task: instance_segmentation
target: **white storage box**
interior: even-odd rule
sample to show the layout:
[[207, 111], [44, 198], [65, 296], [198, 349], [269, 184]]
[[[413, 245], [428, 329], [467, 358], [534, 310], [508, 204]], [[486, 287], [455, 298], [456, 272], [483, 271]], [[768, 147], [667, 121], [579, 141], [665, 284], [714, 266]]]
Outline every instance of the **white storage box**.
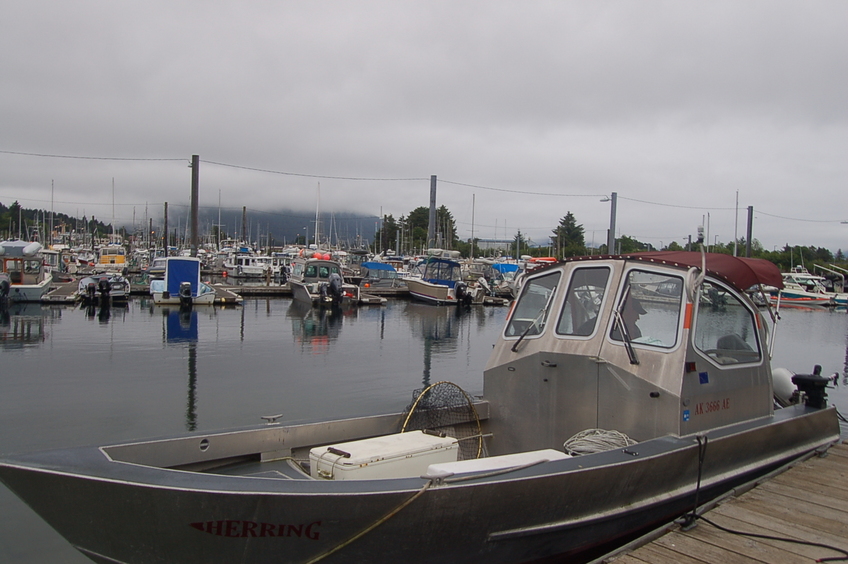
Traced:
[[425, 473], [429, 465], [433, 464], [456, 461], [458, 456], [458, 445], [455, 438], [435, 436], [418, 431], [408, 432], [313, 448], [310, 452], [310, 473], [313, 478], [340, 480], [417, 477]]

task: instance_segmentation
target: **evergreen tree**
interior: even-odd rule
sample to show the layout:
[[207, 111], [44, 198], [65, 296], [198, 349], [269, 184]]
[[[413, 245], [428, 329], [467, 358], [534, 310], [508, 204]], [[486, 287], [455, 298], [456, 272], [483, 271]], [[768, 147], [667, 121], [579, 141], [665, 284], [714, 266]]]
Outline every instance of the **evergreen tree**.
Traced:
[[557, 228], [553, 230], [553, 235], [551, 239], [552, 246], [558, 250], [558, 258], [585, 255], [586, 251], [583, 226], [577, 224], [574, 216], [570, 211], [561, 219]]

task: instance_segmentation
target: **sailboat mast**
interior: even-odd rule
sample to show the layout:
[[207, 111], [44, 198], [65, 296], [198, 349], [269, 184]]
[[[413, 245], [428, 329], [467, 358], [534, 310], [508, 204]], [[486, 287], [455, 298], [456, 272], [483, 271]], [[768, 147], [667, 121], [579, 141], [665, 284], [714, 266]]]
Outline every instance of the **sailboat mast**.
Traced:
[[316, 246], [320, 246], [320, 241], [319, 237], [320, 229], [319, 219], [320, 209], [320, 182], [318, 183], [317, 192], [316, 214], [315, 221], [315, 242]]

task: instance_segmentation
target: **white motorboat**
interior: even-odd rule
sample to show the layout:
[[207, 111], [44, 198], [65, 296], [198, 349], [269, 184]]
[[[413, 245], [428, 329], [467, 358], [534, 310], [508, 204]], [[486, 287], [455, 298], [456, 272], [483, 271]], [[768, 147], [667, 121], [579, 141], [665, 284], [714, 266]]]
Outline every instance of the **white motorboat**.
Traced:
[[173, 304], [186, 308], [195, 305], [211, 305], [215, 302], [216, 294], [214, 288], [200, 281], [201, 271], [201, 260], [194, 257], [167, 257], [165, 261], [165, 274], [163, 279], [154, 279], [150, 281], [150, 292], [153, 297], [154, 304], [159, 305]]
[[461, 264], [454, 260], [431, 256], [426, 260], [421, 278], [410, 277], [406, 279], [408, 289], [412, 297], [436, 305], [468, 305], [482, 303], [487, 292], [482, 284], [476, 283], [470, 284], [463, 281]]
[[0, 243], [0, 272], [6, 275], [4, 280], [0, 280], [0, 298], [12, 302], [40, 302], [45, 294], [50, 290], [52, 279], [52, 272], [41, 256], [42, 245], [37, 242], [28, 242], [20, 240], [7, 240]]
[[291, 264], [292, 272], [288, 280], [294, 299], [303, 303], [314, 305], [354, 305], [360, 302], [360, 291], [359, 286], [347, 283], [343, 279], [341, 264], [336, 261], [324, 258], [304, 258], [300, 257], [293, 260]]

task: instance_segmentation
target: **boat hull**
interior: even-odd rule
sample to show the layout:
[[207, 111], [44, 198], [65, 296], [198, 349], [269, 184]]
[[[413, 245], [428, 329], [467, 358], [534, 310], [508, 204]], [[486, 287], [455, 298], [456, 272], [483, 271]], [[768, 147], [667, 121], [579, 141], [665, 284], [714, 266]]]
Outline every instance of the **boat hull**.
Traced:
[[[302, 429], [282, 426], [113, 447], [56, 451], [0, 461], [0, 479], [80, 551], [98, 562], [146, 563], [153, 562], [214, 563], [304, 562], [338, 548], [323, 562], [463, 562], [512, 563], [583, 554], [588, 550], [670, 519], [692, 507], [699, 470], [699, 445], [695, 437], [662, 437], [622, 449], [575, 458], [545, 462], [502, 473], [460, 481], [417, 478], [340, 481], [284, 478], [271, 472], [236, 476], [188, 471], [189, 466], [216, 457], [283, 457], [301, 436], [309, 435], [311, 440], [340, 438], [357, 428], [372, 433], [397, 422], [395, 417], [317, 423]], [[835, 411], [794, 407], [777, 411], [774, 417], [709, 432], [699, 495], [701, 502], [840, 438]], [[377, 526], [349, 544], [345, 543], [378, 522]]]
[[41, 302], [45, 294], [50, 290], [52, 278], [46, 278], [36, 284], [14, 284], [10, 286], [7, 299], [11, 302]]

